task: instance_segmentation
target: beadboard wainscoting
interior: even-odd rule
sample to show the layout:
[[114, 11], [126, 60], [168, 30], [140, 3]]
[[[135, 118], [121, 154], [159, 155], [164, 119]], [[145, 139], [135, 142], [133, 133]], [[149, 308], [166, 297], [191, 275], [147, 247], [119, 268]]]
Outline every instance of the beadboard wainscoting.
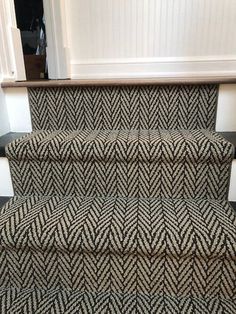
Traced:
[[95, 1], [71, 0], [66, 7], [68, 44], [70, 52], [71, 78], [130, 77], [168, 76], [173, 75], [179, 76], [184, 75], [224, 75], [236, 73], [236, 41], [232, 40], [233, 33], [236, 26], [236, 2], [232, 0], [187, 0], [142, 0], [138, 1], [132, 0], [105, 0]]

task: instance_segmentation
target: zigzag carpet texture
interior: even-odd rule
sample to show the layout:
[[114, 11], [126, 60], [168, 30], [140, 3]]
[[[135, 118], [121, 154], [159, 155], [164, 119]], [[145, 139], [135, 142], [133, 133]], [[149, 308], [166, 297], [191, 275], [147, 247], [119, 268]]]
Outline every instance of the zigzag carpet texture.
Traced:
[[140, 313], [161, 314], [165, 313], [169, 314], [184, 313], [198, 314], [207, 313], [207, 314], [218, 313], [230, 314], [235, 313], [235, 305], [233, 301], [216, 298], [207, 298], [179, 297], [160, 295], [153, 296], [137, 294], [100, 293], [92, 292], [67, 291], [60, 289], [54, 290], [22, 289], [13, 288], [11, 289], [0, 290], [0, 298], [2, 299], [1, 308], [9, 313], [32, 313], [36, 314], [47, 313], [79, 314], [98, 313], [109, 313], [114, 314], [118, 313], [127, 314]]
[[0, 313], [26, 314], [31, 313], [79, 313], [196, 314], [236, 314], [236, 216], [228, 201], [228, 192], [231, 164], [233, 157], [233, 147], [214, 131], [218, 89], [216, 85], [180, 86], [138, 86], [51, 88], [29, 88], [29, 97], [32, 116], [33, 132], [9, 144], [6, 151], [10, 164], [15, 196], [0, 209]]
[[44, 195], [62, 195], [113, 196], [146, 197], [205, 198], [226, 199], [228, 190], [228, 180], [233, 154], [233, 146], [219, 135], [209, 130], [98, 130], [92, 131], [82, 130], [73, 132], [67, 131], [38, 131], [12, 142], [8, 147], [6, 152], [10, 162], [14, 185], [15, 193], [21, 195], [39, 194]]
[[161, 128], [166, 129], [170, 128], [175, 129], [192, 129], [205, 128], [214, 129], [215, 125], [216, 110], [218, 90], [218, 86], [214, 85], [191, 85], [173, 86], [122, 86], [104, 87], [44, 88], [29, 88], [29, 98], [31, 107], [33, 128], [35, 130], [52, 130], [103, 129], [152, 129]]

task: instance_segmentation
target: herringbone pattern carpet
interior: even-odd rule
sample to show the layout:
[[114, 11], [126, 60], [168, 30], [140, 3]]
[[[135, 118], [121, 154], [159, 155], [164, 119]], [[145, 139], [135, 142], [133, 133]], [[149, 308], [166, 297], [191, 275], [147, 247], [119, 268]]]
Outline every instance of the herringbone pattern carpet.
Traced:
[[13, 314], [40, 314], [44, 313], [51, 314], [59, 313], [68, 314], [92, 314], [96, 313], [117, 314], [143, 314], [147, 313], [154, 314], [181, 314], [185, 313], [192, 314], [217, 314], [215, 313], [231, 314], [236, 312], [236, 307], [234, 302], [228, 299], [212, 298], [203, 298], [184, 297], [176, 298], [178, 297], [164, 295], [154, 296], [138, 294], [99, 293], [91, 292], [67, 291], [61, 289], [53, 290], [25, 289], [6, 289], [0, 291], [1, 305], [2, 313]]
[[61, 129], [66, 130], [89, 129], [151, 129], [162, 128], [166, 129], [171, 128], [191, 129], [204, 128], [214, 129], [216, 112], [218, 87], [215, 85], [186, 85], [182, 86], [128, 86], [102, 87], [48, 88], [29, 88], [29, 97], [32, 114], [32, 119], [34, 130], [56, 130]]
[[35, 314], [83, 313], [202, 314], [236, 314], [236, 215], [227, 201], [231, 162], [233, 157], [233, 147], [214, 131], [218, 87], [214, 85], [190, 86], [132, 86], [28, 89], [34, 132], [11, 143], [6, 150], [10, 165], [15, 195], [0, 211], [0, 313]]
[[200, 297], [217, 297], [233, 299], [236, 287], [236, 218], [232, 209], [226, 201], [155, 199], [157, 198], [114, 198], [32, 197], [14, 199], [1, 211], [0, 242], [1, 255], [0, 264], [0, 286], [8, 287], [48, 289], [62, 288], [68, 290], [126, 293], [137, 293], [155, 295], [161, 294]]
[[143, 197], [204, 198], [227, 199], [229, 174], [233, 153], [233, 147], [220, 136], [212, 131], [204, 130], [98, 130], [92, 131], [82, 130], [73, 132], [67, 131], [38, 131], [24, 137], [10, 144], [7, 150], [7, 155], [10, 161], [15, 193], [19, 195], [39, 194], [44, 195], [57, 195], [118, 196]]

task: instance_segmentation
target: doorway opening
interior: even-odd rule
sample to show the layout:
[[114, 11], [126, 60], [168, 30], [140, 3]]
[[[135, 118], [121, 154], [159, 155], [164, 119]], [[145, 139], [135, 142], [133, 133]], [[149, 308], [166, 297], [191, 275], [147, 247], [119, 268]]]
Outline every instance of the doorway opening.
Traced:
[[44, 15], [43, 0], [14, 0], [17, 26], [20, 30], [21, 34], [21, 38], [23, 50], [25, 67], [26, 73], [26, 79], [29, 80], [47, 79], [48, 77], [47, 61], [46, 52], [46, 35]]

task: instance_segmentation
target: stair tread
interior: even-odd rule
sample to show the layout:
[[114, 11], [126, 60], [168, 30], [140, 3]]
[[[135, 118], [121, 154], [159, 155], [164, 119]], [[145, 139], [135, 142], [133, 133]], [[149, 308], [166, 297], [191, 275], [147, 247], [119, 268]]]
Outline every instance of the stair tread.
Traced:
[[[28, 133], [10, 132], [0, 137], [0, 157], [5, 157], [5, 147], [14, 140], [18, 138], [20, 138], [27, 134]], [[216, 132], [219, 134], [234, 145], [235, 148], [236, 146], [236, 132]], [[234, 158], [236, 158], [236, 148], [235, 151]]]
[[36, 131], [12, 142], [6, 148], [8, 158], [13, 159], [32, 159], [43, 160], [47, 159], [60, 160], [82, 160], [87, 161], [92, 160], [108, 160], [115, 159], [116, 161], [123, 160], [131, 161], [137, 159], [141, 161], [166, 160], [177, 162], [183, 160], [203, 160], [204, 158], [208, 160], [224, 160], [233, 156], [234, 149], [232, 144], [228, 142], [220, 135], [213, 131], [207, 130], [80, 130], [72, 132], [66, 131]]
[[231, 314], [236, 312], [236, 304], [235, 300], [216, 298], [196, 298], [189, 296], [185, 297], [179, 296], [173, 296], [165, 294], [160, 295], [107, 293], [82, 291], [71, 291], [59, 289], [52, 290], [32, 289], [20, 289], [12, 288], [8, 289], [0, 288], [0, 296], [2, 308], [4, 313], [27, 314], [32, 313], [36, 314], [47, 313], [80, 314], [98, 313], [125, 314], [134, 313], [141, 314], [145, 313], [149, 314], [182, 314], [186, 313], [201, 314], [207, 314], [218, 313]]
[[73, 252], [84, 252], [123, 254], [137, 254], [150, 256], [167, 254], [174, 257], [179, 256], [189, 257], [194, 254], [203, 258], [236, 258], [236, 216], [234, 211], [227, 201], [170, 199], [142, 198], [111, 198], [64, 197], [54, 196], [48, 197], [31, 196], [27, 197], [14, 197], [1, 209], [0, 222], [0, 247], [20, 249], [28, 248], [49, 251], [53, 248]]
[[215, 132], [207, 130], [146, 130], [80, 130], [72, 132], [68, 131], [42, 131], [34, 132], [9, 144], [6, 150], [10, 164], [14, 190], [16, 195], [70, 195], [103, 196], [149, 197], [180, 198], [194, 198], [227, 199], [228, 193], [228, 182], [234, 149], [232, 144]]

